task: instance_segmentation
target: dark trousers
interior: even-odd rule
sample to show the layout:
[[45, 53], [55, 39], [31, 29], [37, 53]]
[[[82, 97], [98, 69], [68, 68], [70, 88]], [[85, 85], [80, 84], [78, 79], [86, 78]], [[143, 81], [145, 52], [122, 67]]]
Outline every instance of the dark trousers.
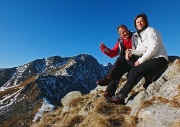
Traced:
[[157, 72], [161, 70], [162, 68], [166, 67], [168, 63], [166, 59], [162, 57], [158, 58], [151, 59], [147, 61], [146, 61], [138, 66], [136, 66], [132, 67], [132, 68], [129, 73], [127, 82], [126, 83], [120, 92], [125, 96], [123, 97], [127, 97], [128, 94], [131, 90], [135, 84], [136, 80], [137, 82], [138, 77], [150, 74], [153, 72]]
[[116, 90], [117, 89], [120, 78], [127, 72], [129, 72], [132, 67], [128, 64], [124, 56], [121, 56], [117, 58], [115, 62], [111, 68], [108, 73], [108, 77], [109, 75], [112, 79], [110, 83], [108, 85], [105, 91], [111, 94], [112, 95], [114, 95]]
[[111, 69], [109, 71], [108, 76], [112, 77], [112, 79], [108, 86], [107, 87], [105, 91], [113, 95], [115, 94], [116, 89], [117, 89], [120, 78], [127, 72], [129, 72], [128, 77], [127, 83], [125, 85], [120, 92], [125, 96], [123, 97], [127, 97], [128, 94], [131, 90], [140, 76], [148, 75], [154, 71], [159, 71], [159, 70], [167, 65], [167, 61], [164, 57], [152, 59], [147, 61], [143, 63], [138, 66], [134, 66], [134, 62], [139, 58], [135, 56], [133, 56], [130, 61], [129, 59], [128, 61], [124, 58], [126, 57], [120, 56], [122, 57], [118, 57]]

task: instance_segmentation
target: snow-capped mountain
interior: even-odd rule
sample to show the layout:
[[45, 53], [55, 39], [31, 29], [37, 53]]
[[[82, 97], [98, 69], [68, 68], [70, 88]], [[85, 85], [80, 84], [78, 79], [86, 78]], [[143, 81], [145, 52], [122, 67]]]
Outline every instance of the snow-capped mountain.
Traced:
[[93, 56], [85, 54], [75, 56], [71, 57], [67, 57], [53, 56], [45, 59], [38, 59], [31, 62], [18, 67], [4, 69], [0, 70], [0, 126], [6, 125], [13, 126], [29, 126], [32, 122], [37, 120], [38, 116], [42, 109], [43, 105], [47, 104], [51, 105], [49, 110], [51, 110], [55, 107], [61, 105], [60, 99], [71, 91], [80, 91], [83, 95], [88, 93], [97, 86], [96, 81], [102, 78], [105, 74], [111, 65], [105, 66], [99, 64], [97, 60]]

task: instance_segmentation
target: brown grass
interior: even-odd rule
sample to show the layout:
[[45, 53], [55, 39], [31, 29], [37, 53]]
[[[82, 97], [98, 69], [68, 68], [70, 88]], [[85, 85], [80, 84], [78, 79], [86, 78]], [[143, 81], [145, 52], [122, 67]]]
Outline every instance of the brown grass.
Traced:
[[180, 127], [180, 121], [176, 122], [171, 126], [174, 127]]
[[70, 101], [69, 104], [70, 107], [76, 107], [80, 105], [84, 104], [84, 100], [80, 97], [76, 98]]
[[62, 107], [58, 108], [55, 112], [52, 112], [45, 114], [43, 118], [39, 123], [37, 122], [32, 125], [32, 127], [46, 127], [50, 126], [50, 127], [54, 125], [56, 123], [58, 122], [56, 121], [61, 121], [63, 117], [59, 115], [61, 114], [60, 113], [62, 112]]
[[17, 91], [21, 89], [21, 87], [22, 87], [28, 84], [29, 83], [34, 81], [36, 77], [35, 75], [34, 77], [33, 77], [29, 79], [14, 87], [8, 88], [8, 89], [4, 91], [0, 91], [0, 100], [4, 99], [3, 98], [3, 97], [16, 92]]
[[60, 127], [75, 127], [79, 125], [83, 120], [84, 119], [83, 116], [76, 114], [69, 114], [71, 115], [67, 114], [66, 114], [61, 121], [61, 123], [59, 120], [59, 122], [55, 124], [55, 126]]
[[118, 105], [111, 103], [107, 103], [103, 97], [100, 98], [99, 97], [93, 105], [94, 107], [92, 111], [90, 112], [95, 113], [99, 113], [103, 115], [113, 115], [126, 114], [130, 114], [131, 108], [127, 106], [122, 105]]
[[165, 104], [169, 103], [170, 105], [171, 103], [171, 106], [176, 108], [180, 108], [180, 103], [179, 99], [180, 101], [180, 96], [179, 95], [175, 97], [171, 100], [161, 97], [154, 97], [151, 99], [147, 101], [142, 102], [141, 108], [145, 108], [150, 106], [153, 105], [155, 100], [157, 100], [162, 103]]
[[110, 115], [111, 114], [110, 111], [112, 110], [112, 106], [109, 105], [111, 104], [106, 103], [104, 99], [101, 98], [97, 100], [95, 104], [94, 102], [94, 108], [92, 112], [93, 113], [98, 113], [104, 115]]
[[85, 119], [78, 127], [111, 127], [111, 125], [105, 116], [104, 116], [100, 114], [91, 114], [93, 115], [88, 115]]
[[154, 97], [151, 99], [147, 101], [142, 102], [141, 107], [139, 111], [143, 108], [149, 107], [154, 104], [154, 101], [158, 100], [160, 102], [164, 104], [168, 104], [167, 103], [171, 104], [172, 107], [176, 108], [180, 108], [180, 95], [178, 95], [171, 100], [161, 97]]
[[154, 102], [156, 98], [154, 97], [152, 98], [151, 99], [147, 101], [143, 101], [141, 104], [141, 108], [140, 109], [148, 107], [154, 104], [152, 103]]
[[[71, 109], [70, 112], [61, 113], [62, 109], [62, 108], [55, 111], [55, 113], [47, 113], [45, 117], [41, 120], [41, 122], [36, 124], [36, 127], [45, 127], [49, 126], [56, 127], [135, 127], [135, 126], [137, 119], [138, 118], [129, 116], [131, 109], [132, 108], [122, 105], [118, 105], [110, 103], [107, 103], [104, 98], [105, 97], [100, 96], [98, 97], [89, 94], [89, 95], [84, 96], [81, 98], [77, 98], [71, 101], [70, 104]], [[88, 111], [89, 113], [85, 116], [80, 115], [79, 113], [83, 108], [87, 107], [87, 105], [91, 107]]]
[[180, 108], [180, 95], [178, 95], [174, 97], [172, 101], [171, 99], [171, 103], [173, 107]]

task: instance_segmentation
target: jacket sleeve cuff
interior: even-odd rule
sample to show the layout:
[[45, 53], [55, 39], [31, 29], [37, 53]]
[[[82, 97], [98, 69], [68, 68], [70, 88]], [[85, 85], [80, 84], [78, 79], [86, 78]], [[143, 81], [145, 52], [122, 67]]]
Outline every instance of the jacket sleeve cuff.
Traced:
[[143, 53], [140, 52], [136, 50], [131, 50], [132, 55], [141, 56], [142, 56]]
[[144, 61], [142, 58], [142, 57], [138, 59], [138, 60], [141, 65]]

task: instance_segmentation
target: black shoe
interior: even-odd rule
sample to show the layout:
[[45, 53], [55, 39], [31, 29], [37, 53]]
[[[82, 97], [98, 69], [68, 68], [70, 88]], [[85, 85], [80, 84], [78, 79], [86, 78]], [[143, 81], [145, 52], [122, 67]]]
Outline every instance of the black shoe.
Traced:
[[122, 94], [121, 93], [117, 93], [116, 95], [111, 98], [111, 103], [119, 104], [123, 104], [124, 105], [125, 104], [125, 100]]
[[96, 82], [96, 84], [100, 85], [101, 86], [107, 86], [111, 80], [112, 79], [108, 76], [107, 76], [102, 79]]

